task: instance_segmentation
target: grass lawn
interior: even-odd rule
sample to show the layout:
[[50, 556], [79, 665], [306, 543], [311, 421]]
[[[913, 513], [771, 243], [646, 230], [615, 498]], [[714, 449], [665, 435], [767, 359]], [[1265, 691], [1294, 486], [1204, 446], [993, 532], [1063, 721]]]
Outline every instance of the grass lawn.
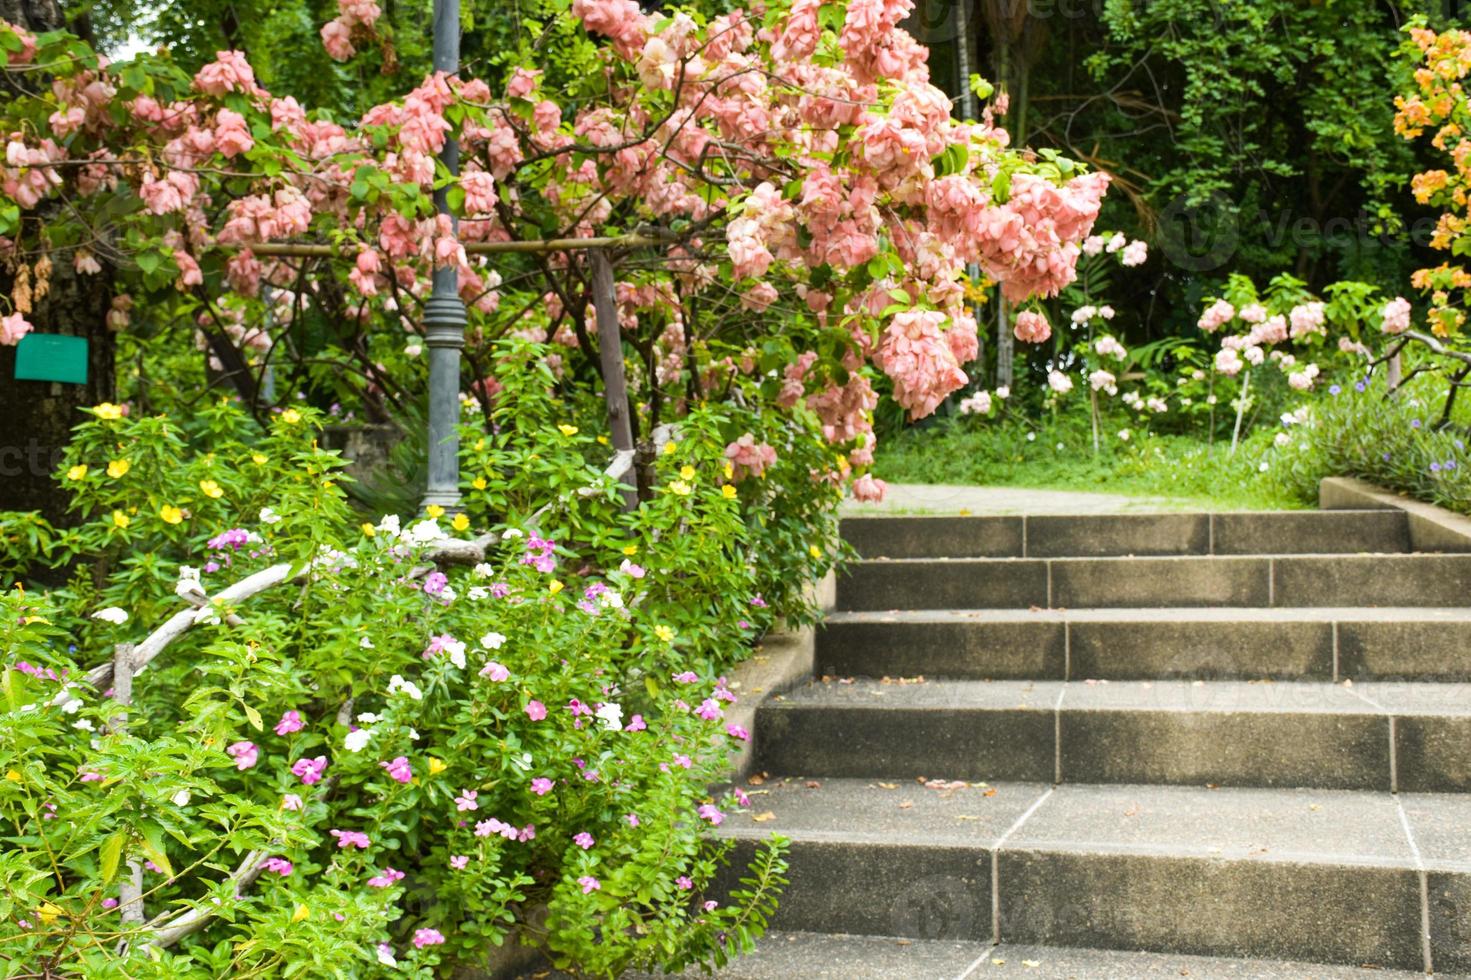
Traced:
[[1282, 509], [1311, 507], [1315, 504], [1274, 479], [1270, 466], [1262, 471], [1271, 435], [1265, 432], [1243, 442], [1234, 455], [1230, 453], [1229, 440], [1211, 445], [1193, 437], [1152, 435], [1138, 430], [1122, 441], [1112, 429], [1095, 456], [1087, 426], [1054, 421], [1035, 427], [1015, 422], [997, 422], [958, 416], [911, 428], [881, 439], [876, 462], [877, 476], [895, 483], [930, 483], [1105, 492], [1115, 494], [1181, 498], [1181, 504], [1211, 509]]

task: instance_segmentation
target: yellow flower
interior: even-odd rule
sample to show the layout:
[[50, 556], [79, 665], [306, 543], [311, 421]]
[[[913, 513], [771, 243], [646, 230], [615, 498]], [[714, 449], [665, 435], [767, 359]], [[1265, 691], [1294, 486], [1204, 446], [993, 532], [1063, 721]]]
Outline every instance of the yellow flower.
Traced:
[[11, 769], [6, 772], [5, 779], [14, 782], [23, 782], [23, 775], [16, 769]]
[[310, 909], [304, 904], [298, 904], [293, 914], [292, 919], [293, 923], [304, 921], [310, 917]]
[[126, 528], [130, 525], [131, 521], [127, 514], [120, 510], [115, 510], [112, 514], [112, 519], [114, 526], [121, 529]]
[[376, 529], [372, 523], [365, 522], [360, 525], [361, 529], [365, 536], [372, 537], [376, 535]]
[[683, 480], [693, 480], [696, 475], [696, 471], [694, 467], [690, 465], [683, 465], [680, 470], [680, 475]]
[[673, 629], [664, 625], [660, 625], [655, 627], [654, 631], [656, 636], [663, 642], [671, 642], [674, 638], [675, 634]]
[[663, 451], [664, 455], [672, 455], [676, 450], [678, 444], [672, 441], [665, 444]]
[[733, 479], [734, 473], [734, 468], [731, 462], [727, 461], [724, 466], [723, 470], [723, 474], [726, 479]]
[[110, 461], [107, 467], [107, 472], [108, 476], [114, 479], [118, 479], [124, 476], [130, 471], [131, 465], [129, 461], [125, 459], [118, 459]]
[[442, 506], [435, 504], [431, 504], [425, 509], [426, 516], [431, 519], [436, 519], [444, 515], [445, 511]]
[[440, 774], [447, 769], [447, 764], [441, 760], [435, 757], [429, 757], [428, 762], [429, 773], [431, 776]]
[[84, 464], [78, 464], [71, 467], [67, 472], [67, 479], [74, 481], [78, 481], [84, 478], [88, 472], [88, 467]]
[[485, 490], [488, 485], [484, 477], [478, 477], [473, 480], [471, 484], [474, 489], [479, 490]]
[[679, 496], [688, 496], [692, 491], [692, 487], [687, 483], [682, 480], [675, 480], [670, 483], [669, 487], [670, 491]]
[[722, 496], [727, 499], [735, 499], [737, 496], [736, 488], [730, 484], [725, 484], [721, 490]]
[[558, 594], [564, 587], [563, 583], [558, 580], [553, 580], [548, 587], [549, 592], [552, 596]]
[[49, 902], [43, 901], [38, 909], [38, 918], [42, 924], [48, 926], [55, 922], [56, 918], [64, 911], [59, 907]]
[[557, 425], [559, 430], [564, 436], [570, 437], [577, 434], [579, 430], [577, 427], [566, 424]]
[[265, 454], [259, 453], [253, 453], [251, 457], [252, 461], [257, 465], [264, 465], [268, 462], [268, 458]]
[[637, 554], [639, 549], [637, 544], [625, 546], [622, 550], [622, 553], [627, 556], [633, 556]]
[[809, 547], [809, 554], [815, 559], [820, 559], [823, 557], [823, 553], [815, 544]]
[[323, 489], [329, 490], [335, 488], [335, 482], [329, 479], [322, 482]]
[[94, 407], [93, 412], [97, 418], [107, 420], [115, 420], [121, 418], [123, 413], [121, 406], [111, 403], [102, 403]]
[[159, 513], [160, 517], [167, 523], [176, 525], [182, 522], [183, 518], [183, 512], [180, 508], [166, 504], [161, 507]]
[[301, 421], [302, 416], [295, 408], [289, 408], [282, 412], [280, 417], [283, 422], [294, 425]]
[[462, 532], [468, 529], [470, 525], [470, 520], [465, 514], [461, 513], [455, 515], [450, 524], [454, 530]]
[[606, 446], [609, 442], [608, 438], [604, 435], [600, 435], [596, 437], [596, 442], [600, 445]]
[[216, 481], [210, 480], [201, 480], [199, 484], [201, 490], [208, 498], [217, 499], [224, 495], [224, 491]]

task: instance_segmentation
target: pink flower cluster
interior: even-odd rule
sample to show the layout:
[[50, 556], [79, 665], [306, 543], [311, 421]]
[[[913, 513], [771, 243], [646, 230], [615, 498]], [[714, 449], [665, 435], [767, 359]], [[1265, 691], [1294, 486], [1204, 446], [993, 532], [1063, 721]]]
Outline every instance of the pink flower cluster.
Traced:
[[896, 314], [883, 334], [875, 355], [875, 361], [893, 381], [895, 401], [908, 410], [911, 418], [915, 419], [930, 415], [949, 393], [962, 387], [968, 382], [940, 328], [945, 320], [944, 314], [936, 311], [910, 310]]
[[360, 25], [368, 31], [381, 14], [381, 9], [371, 0], [338, 0], [339, 15], [322, 27], [320, 35], [328, 55], [337, 61], [346, 61], [356, 53], [351, 41], [354, 27]]
[[777, 458], [776, 450], [767, 443], [757, 443], [752, 433], [748, 432], [726, 446], [725, 455], [734, 468], [734, 479], [741, 480], [749, 476], [760, 477], [767, 468], [775, 463]]

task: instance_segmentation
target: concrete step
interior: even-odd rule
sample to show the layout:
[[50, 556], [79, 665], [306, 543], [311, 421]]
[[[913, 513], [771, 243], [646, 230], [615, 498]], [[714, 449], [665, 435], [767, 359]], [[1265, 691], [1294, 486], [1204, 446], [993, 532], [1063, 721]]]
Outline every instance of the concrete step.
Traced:
[[830, 614], [816, 640], [818, 675], [976, 679], [1153, 679], [1406, 680], [1459, 683], [1471, 680], [1471, 608], [1205, 608], [1044, 610], [1009, 609], [841, 612]]
[[757, 711], [756, 767], [778, 774], [817, 772], [834, 776], [1196, 785], [1309, 787], [1417, 791], [1471, 791], [1471, 705], [1462, 686], [1412, 683], [1356, 684], [1217, 681], [1095, 682], [1019, 681], [837, 681], [825, 678], [763, 703]]
[[[1374, 969], [1299, 962], [1040, 946], [953, 940], [928, 940], [894, 937], [773, 931], [759, 941], [754, 951], [713, 974], [720, 980], [1002, 980], [1181, 980], [1403, 980], [1423, 978], [1424, 972]], [[667, 974], [625, 974], [626, 980], [655, 980]], [[693, 968], [675, 976], [691, 980], [709, 975]], [[563, 980], [568, 975], [539, 973], [538, 980]]]
[[842, 520], [842, 534], [863, 558], [1060, 557], [1294, 554], [1409, 552], [1410, 539], [1406, 514], [1396, 510], [1331, 511], [1088, 515], [853, 517]]
[[1457, 607], [1471, 604], [1471, 554], [1378, 555], [1115, 558], [886, 559], [855, 561], [837, 581], [837, 607], [841, 610], [1039, 608], [1398, 606], [1423, 607]]
[[[748, 787], [751, 809], [731, 815], [723, 829], [745, 853], [773, 831], [792, 840], [790, 886], [776, 916], [777, 929], [906, 937], [932, 941], [1075, 946], [1171, 954], [1256, 958], [1443, 972], [1471, 968], [1471, 797], [1302, 790], [1226, 790], [1149, 786], [1066, 786], [1020, 783], [929, 788], [913, 781], [884, 782], [823, 777], [768, 780]], [[1124, 959], [1074, 951], [1043, 976], [1139, 976]], [[1344, 975], [1310, 966], [1302, 972], [1229, 972], [1189, 975], [1330, 977]], [[986, 960], [1022, 955], [1043, 967], [1045, 956], [1019, 952], [989, 955]]]

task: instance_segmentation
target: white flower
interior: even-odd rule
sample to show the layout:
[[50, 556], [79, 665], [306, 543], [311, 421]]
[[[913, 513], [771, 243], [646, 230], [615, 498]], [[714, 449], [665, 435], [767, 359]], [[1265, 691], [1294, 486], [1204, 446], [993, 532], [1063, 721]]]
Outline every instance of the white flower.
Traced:
[[1267, 472], [1269, 469], [1269, 464], [1266, 460], [1260, 463], [1258, 468], [1260, 472]]
[[81, 699], [73, 698], [67, 701], [61, 706], [61, 710], [67, 714], [75, 714], [85, 705]]
[[405, 680], [401, 675], [393, 674], [390, 680], [387, 693], [391, 694], [401, 691], [417, 701], [422, 699], [422, 692], [418, 686], [412, 682]]
[[1048, 376], [1048, 384], [1051, 389], [1058, 394], [1064, 394], [1073, 390], [1073, 382], [1067, 375], [1060, 371], [1056, 370], [1051, 370]]
[[620, 592], [610, 589], [599, 595], [598, 601], [604, 608], [619, 609], [624, 608], [624, 601]]
[[503, 541], [509, 541], [523, 536], [523, 532], [521, 530], [514, 528], [509, 528], [502, 532], [501, 537]]
[[462, 669], [466, 666], [466, 645], [463, 641], [453, 640], [445, 643], [443, 648], [452, 664], [457, 668]]
[[390, 514], [383, 517], [377, 526], [377, 530], [382, 533], [391, 538], [396, 537], [401, 533], [400, 520], [398, 516]]
[[409, 732], [409, 736], [412, 741], [418, 741], [421, 737], [415, 728], [410, 728]]
[[404, 353], [407, 357], [416, 358], [422, 353], [422, 345], [417, 343], [410, 343], [404, 349]]
[[348, 733], [344, 740], [344, 745], [347, 750], [354, 753], [361, 751], [367, 744], [373, 734], [372, 729], [361, 728]]
[[437, 598], [446, 604], [451, 603], [455, 600], [456, 596], [454, 589], [447, 585], [438, 592]]
[[195, 624], [200, 624], [219, 625], [221, 621], [218, 609], [212, 604], [208, 604], [197, 610], [194, 617]]
[[363, 649], [373, 649], [374, 645], [369, 637], [363, 636], [359, 642], [359, 647]]
[[1010, 393], [1009, 386], [1002, 385], [1004, 386], [998, 386], [995, 390], [995, 397], [1004, 400], [1008, 398]]
[[377, 959], [380, 964], [391, 967], [397, 967], [397, 961], [391, 948], [388, 943], [379, 943], [376, 948]]
[[259, 513], [259, 519], [261, 523], [269, 525], [281, 522], [281, 518], [271, 507], [263, 507]]
[[506, 636], [497, 632], [489, 632], [480, 638], [481, 645], [487, 649], [492, 650], [497, 650], [501, 648], [506, 641]]
[[175, 594], [182, 597], [198, 593], [202, 595], [204, 591], [200, 581], [200, 570], [186, 565], [180, 567], [178, 580], [175, 586]]
[[1131, 437], [1131, 432], [1127, 428], [1119, 431], [1117, 435], [1120, 440], [1127, 442]]
[[412, 545], [426, 545], [443, 539], [447, 537], [445, 533], [439, 526], [436, 519], [431, 518], [419, 521], [410, 528], [406, 536]]
[[489, 591], [485, 588], [481, 586], [471, 586], [467, 591], [467, 597], [472, 600], [482, 600], [488, 597]]
[[602, 723], [605, 729], [610, 731], [622, 729], [622, 707], [615, 703], [604, 703], [598, 707], [595, 713]]
[[89, 719], [84, 718], [76, 720], [73, 724], [74, 728], [90, 732], [95, 732], [96, 728], [95, 724]]
[[170, 798], [174, 805], [182, 808], [188, 805], [191, 800], [191, 793], [186, 789], [181, 789]]
[[493, 576], [494, 571], [491, 565], [487, 563], [482, 562], [476, 564], [473, 568], [473, 574], [479, 578], [488, 578]]
[[380, 720], [379, 716], [375, 713], [369, 712], [362, 712], [357, 715], [356, 719], [360, 724], [367, 725], [373, 724]]
[[1115, 309], [1108, 305], [1105, 305], [1099, 308], [1098, 315], [1106, 320], [1110, 320], [1114, 318], [1115, 314]]
[[1274, 438], [1274, 445], [1279, 448], [1285, 447], [1291, 443], [1292, 439], [1290, 435], [1286, 432], [1278, 432]]
[[129, 617], [126, 611], [118, 607], [107, 607], [92, 614], [92, 618], [101, 620], [116, 625], [120, 625], [127, 621]]

